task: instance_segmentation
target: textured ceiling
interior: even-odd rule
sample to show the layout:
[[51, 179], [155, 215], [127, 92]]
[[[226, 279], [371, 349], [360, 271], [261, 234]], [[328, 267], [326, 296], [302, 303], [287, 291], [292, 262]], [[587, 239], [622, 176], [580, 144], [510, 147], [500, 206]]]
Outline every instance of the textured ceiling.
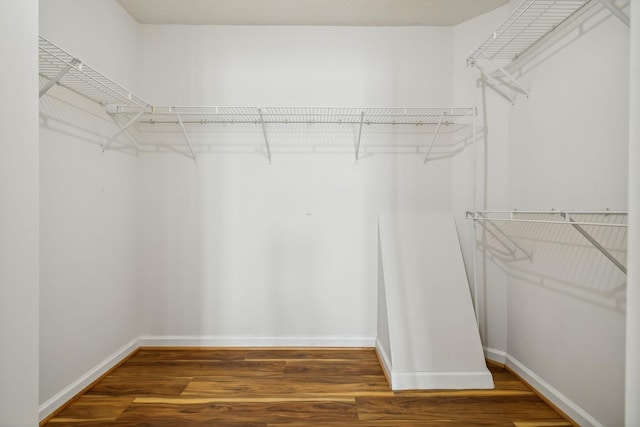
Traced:
[[351, 26], [445, 26], [455, 25], [492, 10], [508, 2], [508, 0], [117, 0], [137, 22], [148, 24], [191, 24], [214, 25], [328, 25]]

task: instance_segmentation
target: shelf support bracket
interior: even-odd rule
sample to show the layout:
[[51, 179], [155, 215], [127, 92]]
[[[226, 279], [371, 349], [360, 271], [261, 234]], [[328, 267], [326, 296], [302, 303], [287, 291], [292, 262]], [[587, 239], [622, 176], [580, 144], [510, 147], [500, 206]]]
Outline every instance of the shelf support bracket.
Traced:
[[359, 127], [359, 130], [356, 144], [355, 157], [355, 163], [358, 164], [359, 158], [359, 151], [361, 139], [362, 129], [364, 121], [365, 112], [361, 111]]
[[574, 219], [570, 218], [569, 214], [565, 212], [561, 212], [560, 215], [569, 223], [599, 251], [607, 258], [618, 268], [626, 275], [627, 271], [626, 267], [621, 263], [605, 248], [594, 238], [582, 227], [577, 224], [576, 225]]
[[[487, 217], [480, 213], [474, 213], [474, 219], [476, 218], [476, 214], [481, 217], [484, 221], [490, 225], [505, 239], [510, 243], [518, 250], [520, 251], [531, 261], [533, 258], [532, 254], [531, 254], [524, 249], [506, 234], [503, 230]], [[513, 257], [515, 258], [515, 251], [510, 251]], [[481, 221], [481, 225], [484, 225]], [[502, 241], [502, 244], [506, 246]], [[485, 227], [485, 229], [489, 230]]]
[[442, 114], [437, 125], [436, 129], [431, 142], [426, 153], [424, 161], [424, 164], [427, 164], [429, 157], [430, 153], [438, 135], [440, 127], [446, 115], [446, 111], [442, 113]]
[[146, 110], [142, 110], [139, 112], [130, 120], [114, 134], [109, 138], [107, 142], [102, 148], [103, 151], [108, 150], [114, 140], [121, 134], [127, 130], [131, 125], [137, 121], [140, 116], [146, 112]]
[[516, 254], [514, 250], [513, 250], [498, 236], [482, 222], [480, 222], [480, 224], [484, 230], [485, 230], [492, 236], [508, 251], [512, 258], [516, 259]]
[[497, 80], [490, 75], [481, 67], [474, 61], [473, 66], [480, 71], [481, 75], [489, 82], [493, 90], [512, 104], [515, 104], [515, 100], [510, 97], [498, 88], [500, 84]]
[[39, 99], [64, 76], [72, 67], [77, 65], [81, 63], [81, 61], [77, 59], [73, 59], [71, 63], [68, 64], [60, 70], [58, 74], [45, 85], [39, 92]]
[[193, 147], [187, 132], [180, 115], [177, 111], [176, 115], [183, 132], [186, 141], [191, 153], [191, 158], [195, 161], [193, 162], [197, 163], [197, 159], [194, 152]]
[[612, 3], [611, 0], [597, 0], [601, 5], [607, 9], [623, 23], [630, 29], [630, 18], [621, 10]]
[[262, 127], [264, 140], [265, 142], [267, 153], [269, 164], [273, 163], [272, 162], [270, 147], [268, 138], [266, 130], [266, 126], [261, 108], [258, 108], [258, 112], [260, 117], [260, 122]]
[[[133, 136], [129, 133], [125, 131], [124, 134], [126, 135], [130, 142], [132, 146], [136, 151], [136, 153], [138, 152], [140, 148], [137, 142]], [[115, 116], [112, 116], [112, 121], [118, 126], [122, 126], [119, 122]]]
[[494, 67], [498, 70], [505, 76], [509, 79], [510, 82], [514, 85], [517, 90], [523, 94], [528, 98], [529, 97], [528, 93], [517, 81], [513, 76], [502, 67], [498, 65], [483, 53], [483, 57]]

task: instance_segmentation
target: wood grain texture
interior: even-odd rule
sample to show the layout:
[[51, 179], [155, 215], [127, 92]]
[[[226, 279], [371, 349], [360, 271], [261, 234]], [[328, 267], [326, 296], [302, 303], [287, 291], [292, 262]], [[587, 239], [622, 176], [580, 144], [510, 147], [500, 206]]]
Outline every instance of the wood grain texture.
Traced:
[[521, 427], [547, 427], [572, 425], [515, 376], [502, 366], [489, 365], [496, 386], [496, 390], [391, 391], [373, 349], [162, 349], [142, 348], [116, 369], [112, 371], [43, 425], [86, 427], [174, 426], [259, 427], [355, 426], [359, 427], [458, 426], [482, 425]]

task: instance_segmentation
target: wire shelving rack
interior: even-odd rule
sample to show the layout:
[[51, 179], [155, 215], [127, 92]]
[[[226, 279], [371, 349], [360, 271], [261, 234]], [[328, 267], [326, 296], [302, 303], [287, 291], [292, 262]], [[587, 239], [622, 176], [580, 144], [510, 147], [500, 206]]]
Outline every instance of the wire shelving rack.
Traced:
[[563, 22], [589, 2], [589, 0], [525, 0], [495, 29], [469, 57], [469, 61], [476, 61], [480, 59], [487, 59], [491, 60], [498, 59], [516, 59], [547, 34], [557, 28]]
[[83, 96], [103, 106], [120, 105], [125, 106], [134, 111], [151, 111], [151, 104], [94, 69], [40, 35], [39, 40], [39, 73], [45, 83], [40, 89], [40, 98], [54, 85], [57, 84]]
[[[423, 133], [433, 135], [424, 156], [426, 163], [439, 133], [451, 133], [465, 127], [469, 127], [469, 123], [460, 123], [460, 119], [474, 114], [474, 108], [444, 108], [422, 107], [392, 108], [323, 107], [271, 107], [197, 106], [155, 106], [128, 90], [40, 35], [39, 42], [39, 70], [41, 78], [40, 98], [57, 85], [84, 97], [104, 107], [107, 113], [124, 121], [119, 130], [102, 145], [102, 149], [108, 149], [119, 136], [128, 130], [149, 130], [151, 125], [160, 125], [181, 133], [188, 150], [188, 156], [197, 162], [196, 153], [189, 132], [196, 125], [255, 125], [261, 132], [267, 156], [271, 162], [271, 151], [268, 132], [273, 125], [301, 124], [336, 125], [349, 125], [357, 130], [354, 143], [356, 162], [359, 160], [363, 126], [377, 125], [398, 126], [413, 126]], [[146, 152], [150, 150], [139, 150], [143, 144], [134, 144], [135, 151]]]
[[527, 258], [531, 260], [533, 255], [507, 235], [497, 223], [518, 223], [552, 225], [568, 225], [572, 227], [579, 233], [595, 248], [600, 252], [621, 271], [626, 274], [628, 269], [600, 243], [585, 227], [592, 228], [608, 227], [626, 230], [628, 217], [628, 212], [620, 210], [583, 211], [550, 210], [528, 211], [511, 210], [513, 211], [467, 211], [467, 218], [479, 223], [494, 238], [515, 258], [517, 253], [521, 253]]
[[471, 53], [467, 60], [467, 64], [477, 69], [493, 89], [513, 104], [515, 99], [499, 88], [506, 82], [515, 91], [528, 97], [528, 93], [504, 67], [509, 60], [514, 61], [531, 51], [543, 40], [564, 26], [572, 17], [577, 15], [588, 7], [599, 4], [608, 10], [629, 27], [629, 18], [613, 0], [523, 0], [509, 16]]

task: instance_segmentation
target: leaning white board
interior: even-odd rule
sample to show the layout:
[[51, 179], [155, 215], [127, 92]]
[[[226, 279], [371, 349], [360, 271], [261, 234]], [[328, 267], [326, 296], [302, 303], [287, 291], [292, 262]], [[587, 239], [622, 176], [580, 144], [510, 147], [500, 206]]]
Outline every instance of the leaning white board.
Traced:
[[378, 336], [377, 345], [394, 390], [413, 389], [484, 389], [493, 388], [492, 377], [486, 366], [453, 216], [446, 214], [398, 214], [379, 216], [379, 267]]

